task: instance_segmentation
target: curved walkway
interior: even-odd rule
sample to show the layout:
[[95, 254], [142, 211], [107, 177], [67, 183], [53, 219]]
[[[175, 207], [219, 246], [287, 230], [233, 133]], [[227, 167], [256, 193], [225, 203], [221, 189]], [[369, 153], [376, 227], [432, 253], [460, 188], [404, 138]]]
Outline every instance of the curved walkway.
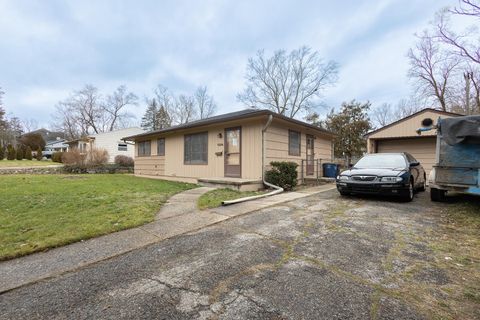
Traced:
[[72, 271], [100, 261], [106, 260], [133, 250], [182, 234], [198, 230], [228, 219], [280, 203], [308, 196], [317, 193], [330, 190], [336, 188], [330, 184], [318, 187], [305, 189], [299, 192], [291, 192], [226, 207], [222, 207], [209, 210], [198, 210], [196, 206], [198, 198], [204, 193], [212, 190], [212, 188], [202, 187], [186, 191], [171, 197], [159, 212], [153, 222], [136, 228], [129, 229], [87, 240], [78, 242], [44, 252], [33, 254], [8, 261], [0, 262], [0, 293], [31, 283]]

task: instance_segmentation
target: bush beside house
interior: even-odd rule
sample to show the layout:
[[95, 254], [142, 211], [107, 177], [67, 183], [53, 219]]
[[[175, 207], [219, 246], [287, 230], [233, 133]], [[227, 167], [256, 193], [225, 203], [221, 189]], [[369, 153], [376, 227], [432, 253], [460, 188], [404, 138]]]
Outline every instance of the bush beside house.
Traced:
[[114, 163], [122, 167], [133, 167], [134, 165], [134, 159], [131, 157], [123, 155], [117, 155], [114, 159]]
[[52, 158], [51, 158], [53, 162], [62, 163], [62, 159], [64, 152], [55, 152], [52, 154]]
[[294, 162], [272, 162], [269, 164], [273, 167], [265, 173], [266, 181], [277, 186], [281, 187], [285, 190], [292, 190], [297, 184], [297, 179], [298, 175], [297, 170], [298, 164]]
[[109, 158], [108, 153], [105, 149], [93, 149], [85, 153], [80, 153], [79, 150], [76, 149], [63, 153], [61, 162], [65, 165], [63, 170], [70, 173], [128, 173], [133, 172], [133, 167], [127, 167], [127, 170], [119, 164], [107, 164]]

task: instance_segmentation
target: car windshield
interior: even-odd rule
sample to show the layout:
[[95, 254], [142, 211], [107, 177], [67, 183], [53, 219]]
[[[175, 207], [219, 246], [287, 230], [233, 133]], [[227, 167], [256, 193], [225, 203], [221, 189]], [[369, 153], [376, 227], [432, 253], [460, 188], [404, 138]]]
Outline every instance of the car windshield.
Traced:
[[377, 154], [375, 155], [369, 155], [362, 158], [354, 165], [354, 168], [360, 169], [367, 168], [406, 168], [406, 161], [402, 155], [392, 154]]

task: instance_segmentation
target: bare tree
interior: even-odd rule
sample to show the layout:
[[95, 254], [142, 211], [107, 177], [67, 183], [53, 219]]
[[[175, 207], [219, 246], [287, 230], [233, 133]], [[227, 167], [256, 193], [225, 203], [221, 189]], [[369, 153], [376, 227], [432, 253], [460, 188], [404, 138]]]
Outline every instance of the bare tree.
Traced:
[[418, 97], [412, 96], [407, 99], [404, 98], [399, 100], [396, 105], [394, 109], [392, 120], [396, 121], [411, 115], [423, 109], [426, 105], [426, 100], [428, 99], [424, 99], [424, 101], [419, 101]]
[[75, 91], [71, 96], [57, 104], [54, 119], [55, 123], [54, 127], [64, 131], [69, 138], [74, 138], [94, 133], [99, 133], [113, 130], [125, 126], [133, 118], [132, 114], [126, 112], [126, 107], [132, 105], [136, 105], [137, 97], [132, 93], [127, 92], [126, 87], [121, 86], [105, 98], [99, 93], [97, 88], [91, 85], [87, 85], [79, 91]]
[[173, 113], [176, 124], [184, 124], [197, 119], [197, 113], [195, 109], [195, 103], [193, 98], [194, 97], [182, 94], [175, 100], [175, 105]]
[[394, 105], [388, 103], [384, 103], [379, 106], [371, 111], [370, 116], [372, 122], [377, 128], [382, 127], [420, 111], [423, 107], [419, 101], [415, 97], [411, 97], [407, 99], [401, 99]]
[[122, 85], [115, 90], [112, 94], [107, 96], [106, 101], [102, 104], [102, 108], [105, 113], [106, 117], [106, 124], [108, 124], [108, 131], [111, 131], [120, 127], [134, 117], [131, 113], [128, 113], [125, 109], [129, 106], [137, 106], [138, 97], [131, 92], [127, 92], [126, 86]]
[[38, 129], [38, 121], [34, 119], [26, 119], [22, 120], [22, 125], [24, 132], [30, 132]]
[[378, 107], [372, 110], [371, 117], [375, 126], [378, 127], [382, 127], [394, 121], [393, 118], [394, 117], [392, 108], [393, 108], [391, 104], [389, 103], [383, 103]]
[[460, 0], [460, 6], [450, 10], [443, 10], [437, 17], [436, 27], [438, 35], [443, 42], [453, 47], [458, 55], [462, 57], [467, 58], [471, 61], [477, 64], [480, 64], [480, 43], [478, 40], [478, 36], [474, 34], [479, 32], [477, 27], [470, 28], [462, 34], [458, 34], [452, 31], [449, 24], [451, 14], [452, 15], [457, 15], [477, 18], [475, 19], [480, 19], [480, 4], [476, 4], [475, 1], [467, 0]]
[[304, 46], [287, 54], [286, 50], [278, 50], [270, 57], [266, 57], [263, 50], [259, 51], [256, 56], [248, 60], [246, 76], [247, 86], [245, 90], [237, 95], [238, 100], [249, 106], [266, 108], [283, 115], [293, 118], [299, 113], [308, 114], [315, 105], [315, 98], [319, 98], [326, 87], [334, 84], [337, 80], [338, 66], [336, 62], [332, 61], [324, 62], [317, 51], [313, 51], [309, 48]]
[[212, 96], [208, 95], [208, 91], [206, 86], [198, 87], [194, 94], [194, 98], [199, 117], [200, 119], [204, 119], [209, 117], [215, 114], [217, 106]]
[[459, 60], [453, 56], [442, 50], [440, 46], [428, 32], [426, 30], [418, 39], [415, 48], [409, 50], [408, 56], [410, 61], [410, 69], [408, 73], [409, 77], [417, 81], [417, 93], [426, 98], [434, 98], [438, 103], [443, 111], [447, 111], [447, 102], [449, 90], [449, 82], [453, 76], [455, 70], [459, 64]]

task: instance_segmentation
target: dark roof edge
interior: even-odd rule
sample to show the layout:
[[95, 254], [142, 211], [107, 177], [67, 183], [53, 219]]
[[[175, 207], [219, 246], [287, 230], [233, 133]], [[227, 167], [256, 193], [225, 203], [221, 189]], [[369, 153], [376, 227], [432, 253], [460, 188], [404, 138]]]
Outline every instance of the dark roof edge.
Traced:
[[425, 108], [421, 110], [414, 113], [410, 115], [395, 121], [382, 127], [372, 131], [365, 134], [364, 137], [367, 138], [371, 135], [388, 128], [402, 122], [422, 113], [427, 111], [431, 111], [446, 115], [459, 116], [465, 116], [462, 114], [450, 112], [445, 111], [432, 108]]
[[261, 110], [256, 110], [243, 114], [235, 116], [220, 118], [216, 117], [210, 120], [206, 119], [202, 121], [196, 122], [189, 124], [180, 125], [160, 130], [157, 130], [135, 135], [122, 138], [122, 140], [131, 140], [136, 138], [145, 137], [182, 130], [199, 127], [212, 124], [219, 123], [227, 121], [245, 119], [252, 118], [258, 116], [267, 115], [271, 115], [275, 118], [281, 119], [290, 122], [310, 128], [321, 132], [328, 135], [335, 136], [334, 133], [320, 127], [298, 120], [287, 117], [271, 111], [270, 110], [260, 109]]

